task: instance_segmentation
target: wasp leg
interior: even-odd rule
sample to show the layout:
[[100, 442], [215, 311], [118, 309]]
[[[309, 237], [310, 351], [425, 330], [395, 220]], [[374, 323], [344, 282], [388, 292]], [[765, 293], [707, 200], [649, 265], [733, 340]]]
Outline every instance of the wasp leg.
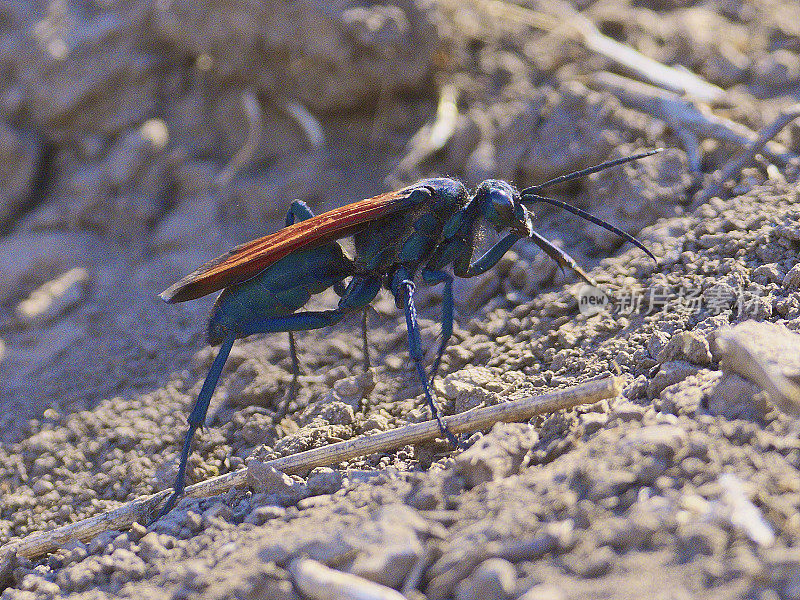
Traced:
[[362, 318], [361, 322], [362, 330], [363, 353], [364, 361], [364, 373], [368, 372], [371, 366], [368, 341], [368, 307], [364, 307], [362, 314]]
[[440, 431], [447, 439], [454, 448], [458, 448], [459, 444], [457, 439], [447, 427], [440, 414], [432, 394], [423, 362], [423, 356], [420, 332], [413, 297], [415, 285], [405, 270], [401, 268], [393, 275], [392, 290], [396, 297], [402, 298], [405, 312], [410, 356], [415, 365], [418, 377], [422, 385], [426, 401], [431, 410], [433, 418], [437, 421]]
[[164, 516], [173, 508], [185, 490], [185, 474], [192, 442], [196, 430], [204, 424], [210, 401], [235, 340], [235, 336], [230, 336], [224, 340], [220, 349], [203, 384], [201, 391], [196, 400], [188, 419], [189, 426], [182, 449], [179, 467], [174, 486], [174, 491], [162, 509], [159, 516]]
[[454, 272], [457, 276], [466, 278], [480, 275], [484, 273], [495, 265], [515, 243], [524, 237], [514, 233], [509, 233], [491, 247], [480, 257], [473, 262], [469, 263], [471, 256], [465, 254], [464, 259], [454, 262]]
[[380, 277], [362, 276], [357, 275], [352, 277], [343, 296], [340, 300], [337, 309], [318, 311], [307, 311], [262, 319], [255, 319], [239, 326], [239, 337], [244, 337], [258, 333], [270, 333], [314, 330], [338, 323], [349, 313], [364, 308], [374, 299], [380, 289], [381, 281]]
[[438, 372], [443, 354], [452, 335], [454, 318], [454, 304], [452, 288], [453, 278], [450, 274], [443, 271], [437, 271], [423, 270], [421, 274], [424, 281], [433, 285], [444, 282], [442, 301], [441, 330], [441, 338], [435, 361], [431, 370], [430, 379], [431, 385]]
[[[295, 337], [293, 332], [289, 331], [288, 333], [290, 356], [292, 364], [292, 385], [289, 393], [284, 399], [277, 415], [278, 420], [282, 419], [287, 413], [291, 402], [298, 398], [300, 386], [299, 384], [300, 366], [297, 354]], [[306, 203], [300, 200], [295, 200], [292, 203], [285, 219], [285, 226], [288, 227], [297, 222], [306, 220], [314, 216], [313, 212]], [[333, 287], [341, 286], [341, 281]]]

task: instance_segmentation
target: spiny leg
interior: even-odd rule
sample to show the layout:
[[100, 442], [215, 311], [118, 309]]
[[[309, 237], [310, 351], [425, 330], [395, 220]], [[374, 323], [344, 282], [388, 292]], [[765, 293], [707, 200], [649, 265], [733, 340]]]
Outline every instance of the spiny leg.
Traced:
[[[292, 384], [289, 392], [283, 401], [277, 415], [279, 420], [288, 413], [289, 406], [293, 400], [297, 400], [299, 393], [299, 387], [300, 366], [297, 354], [295, 337], [293, 332], [289, 331], [288, 335], [291, 363], [292, 361]], [[288, 227], [297, 222], [306, 220], [314, 216], [313, 212], [306, 203], [300, 200], [294, 200], [291, 205], [285, 219], [285, 226]]]
[[369, 371], [371, 367], [368, 339], [368, 307], [364, 307], [362, 314], [362, 318], [361, 322], [362, 330], [363, 353], [364, 361], [364, 371], [365, 373]]
[[423, 270], [421, 274], [425, 282], [434, 285], [438, 283], [444, 282], [442, 301], [441, 330], [441, 338], [435, 361], [434, 362], [429, 379], [432, 385], [439, 369], [443, 354], [452, 335], [454, 319], [454, 304], [452, 288], [453, 278], [449, 273], [442, 271], [437, 271]]
[[182, 450], [178, 473], [174, 485], [174, 491], [162, 509], [159, 516], [164, 516], [173, 508], [185, 490], [185, 475], [193, 438], [196, 430], [204, 424], [211, 398], [235, 340], [235, 336], [228, 336], [223, 342], [204, 382], [199, 395], [187, 420], [189, 425]]
[[395, 277], [395, 281], [400, 280], [397, 285], [393, 285], [393, 292], [402, 297], [405, 311], [410, 356], [414, 363], [418, 377], [422, 385], [426, 401], [431, 410], [433, 418], [437, 421], [440, 431], [447, 439], [454, 449], [459, 447], [458, 440], [446, 426], [434, 401], [423, 362], [423, 356], [420, 332], [413, 297], [415, 287], [414, 282], [407, 278], [407, 274], [399, 270]]
[[300, 366], [297, 354], [296, 341], [293, 331], [287, 333], [288, 337], [290, 356], [292, 364], [292, 382], [290, 390], [283, 400], [280, 408], [276, 416], [277, 421], [282, 419], [288, 412], [291, 402], [297, 399], [299, 395], [300, 383], [299, 385]]

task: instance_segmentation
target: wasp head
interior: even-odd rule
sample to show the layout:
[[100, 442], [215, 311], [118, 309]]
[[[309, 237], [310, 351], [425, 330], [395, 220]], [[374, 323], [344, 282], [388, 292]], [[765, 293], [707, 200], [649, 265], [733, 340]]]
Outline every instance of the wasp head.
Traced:
[[499, 232], [504, 229], [509, 229], [524, 237], [530, 237], [533, 228], [532, 221], [532, 213], [523, 205], [518, 191], [508, 183], [498, 180], [486, 180], [479, 185], [476, 194], [476, 198], [479, 202], [484, 218]]

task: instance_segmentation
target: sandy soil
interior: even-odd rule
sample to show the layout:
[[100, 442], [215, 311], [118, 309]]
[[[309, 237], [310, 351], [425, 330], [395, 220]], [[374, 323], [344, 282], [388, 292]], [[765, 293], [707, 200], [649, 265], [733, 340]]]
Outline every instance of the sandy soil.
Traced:
[[[533, 3], [523, 15], [498, 2], [373, 5], [236, 1], [133, 1], [0, 5], [0, 414], [0, 543], [81, 520], [172, 485], [188, 412], [215, 353], [204, 345], [204, 326], [213, 298], [167, 306], [156, 295], [195, 267], [237, 243], [278, 229], [291, 199], [304, 198], [320, 212], [436, 173], [460, 178], [471, 186], [488, 177], [505, 178], [522, 187], [643, 148], [668, 148], [660, 154], [552, 191], [637, 236], [658, 258], [657, 264], [605, 231], [548, 206], [537, 211], [537, 231], [567, 249], [616, 300], [616, 310], [587, 315], [580, 302], [583, 286], [529, 244], [520, 241], [490, 273], [457, 283], [458, 323], [435, 387], [444, 413], [503, 402], [613, 374], [623, 377], [624, 391], [618, 398], [473, 435], [461, 451], [438, 442], [365, 457], [299, 476], [276, 477], [267, 489], [185, 501], [164, 518], [68, 545], [35, 561], [0, 550], [1, 600], [52, 598], [322, 598], [322, 587], [304, 584], [302, 557], [419, 599], [800, 598], [800, 442], [793, 414], [779, 410], [729, 352], [734, 338], [790, 381], [800, 381], [800, 189], [797, 183], [800, 124], [784, 127], [771, 146], [709, 201], [702, 193], [743, 142], [665, 119], [613, 91], [604, 72], [633, 75], [571, 37], [565, 6]], [[405, 323], [384, 292], [369, 315], [373, 386], [364, 384], [359, 319], [299, 336], [302, 390], [283, 421], [275, 416], [292, 380], [286, 335], [257, 336], [236, 343], [190, 461], [190, 483], [238, 469], [250, 455], [279, 456], [430, 418], [407, 354]], [[722, 89], [705, 113], [732, 120], [736, 135], [761, 130], [800, 97], [798, 2], [629, 2], [574, 3], [603, 33], [663, 63], [684, 67]], [[441, 291], [419, 290], [425, 348], [436, 348]], [[441, 144], [431, 132], [438, 108], [449, 130]], [[529, 15], [551, 15], [548, 27], [524, 24]], [[336, 303], [332, 293], [314, 300], [320, 306]]]

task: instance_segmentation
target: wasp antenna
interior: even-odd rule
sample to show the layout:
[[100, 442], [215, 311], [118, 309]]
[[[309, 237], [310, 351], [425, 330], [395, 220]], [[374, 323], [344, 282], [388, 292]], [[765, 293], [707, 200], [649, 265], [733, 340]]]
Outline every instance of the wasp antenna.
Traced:
[[637, 239], [628, 233], [605, 221], [579, 208], [562, 201], [547, 197], [523, 191], [522, 202], [540, 202], [547, 203], [572, 213], [586, 220], [602, 227], [612, 232], [633, 244], [642, 250], [656, 262], [658, 261], [653, 253], [649, 250]]
[[521, 191], [521, 194], [533, 194], [547, 187], [582, 177], [625, 163], [634, 161], [662, 152], [663, 147], [652, 150], [608, 161], [599, 164], [591, 167], [560, 176], [540, 184], [529, 187]]

